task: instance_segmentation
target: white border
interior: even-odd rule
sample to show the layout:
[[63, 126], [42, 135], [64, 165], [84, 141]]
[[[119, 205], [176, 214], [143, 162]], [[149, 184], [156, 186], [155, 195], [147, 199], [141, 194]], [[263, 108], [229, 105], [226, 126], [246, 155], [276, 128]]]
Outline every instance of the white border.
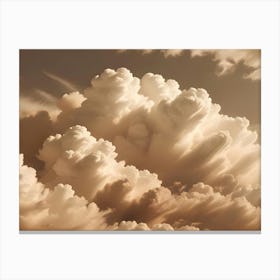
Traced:
[[[279, 1], [258, 1], [127, 1], [18, 1], [1, 1], [1, 134], [1, 245], [0, 279], [176, 279], [279, 279], [279, 221], [279, 76]], [[207, 48], [262, 48], [262, 234], [250, 234], [170, 235], [88, 234], [19, 234], [18, 229], [18, 80], [18, 52], [19, 48]]]

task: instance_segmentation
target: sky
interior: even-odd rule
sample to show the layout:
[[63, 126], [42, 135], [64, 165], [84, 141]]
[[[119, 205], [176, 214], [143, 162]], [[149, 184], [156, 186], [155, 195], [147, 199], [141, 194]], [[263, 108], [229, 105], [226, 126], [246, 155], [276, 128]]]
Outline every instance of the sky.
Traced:
[[[223, 75], [217, 75], [220, 66], [214, 54], [210, 53], [204, 56], [200, 55], [192, 56], [190, 50], [185, 50], [179, 55], [165, 57], [163, 53], [159, 50], [150, 53], [146, 53], [140, 50], [128, 50], [123, 52], [116, 50], [21, 50], [20, 55], [20, 81], [21, 95], [34, 97], [42, 101], [42, 97], [37, 94], [36, 90], [40, 90], [48, 93], [53, 96], [58, 97], [70, 90], [78, 90], [83, 89], [88, 86], [91, 78], [100, 73], [106, 68], [110, 68], [114, 69], [122, 67], [127, 67], [136, 77], [142, 77], [145, 73], [150, 72], [156, 74], [160, 74], [167, 79], [174, 79], [179, 83], [181, 88], [199, 87], [207, 89], [211, 96], [214, 102], [221, 105], [223, 113], [233, 116], [243, 116], [249, 119], [252, 125], [260, 124], [260, 100], [261, 96], [260, 91], [261, 88], [260, 79], [246, 79], [242, 78], [245, 74], [252, 72], [253, 63], [246, 64], [241, 58], [228, 72]], [[260, 51], [256, 50], [252, 50], [258, 58], [255, 59], [260, 61]], [[234, 58], [229, 56], [228, 61]]]
[[202, 230], [259, 230], [261, 202], [260, 193], [260, 141], [261, 55], [259, 50], [20, 50], [20, 57], [20, 229], [25, 230], [169, 230], [197, 231]]

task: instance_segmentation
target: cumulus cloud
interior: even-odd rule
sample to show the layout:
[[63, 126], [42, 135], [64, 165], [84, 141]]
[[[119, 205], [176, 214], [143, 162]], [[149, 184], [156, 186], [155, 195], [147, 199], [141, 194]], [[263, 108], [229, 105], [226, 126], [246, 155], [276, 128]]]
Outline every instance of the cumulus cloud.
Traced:
[[122, 221], [122, 222], [114, 224], [112, 227], [112, 230], [117, 230], [124, 231], [128, 230], [137, 231], [147, 231], [151, 229], [146, 225], [148, 224], [143, 223], [139, 223], [139, 224], [135, 221]]
[[[253, 230], [260, 229], [260, 146], [257, 142], [257, 133], [251, 130], [249, 121], [241, 116], [233, 118], [220, 113], [220, 105], [213, 103], [206, 89], [197, 88], [182, 89], [175, 80], [165, 80], [161, 75], [148, 73], [141, 78], [135, 77], [127, 68], [120, 68], [116, 70], [108, 69], [93, 78], [90, 87], [83, 92], [76, 92], [64, 95], [57, 103], [61, 111], [56, 120], [52, 120], [49, 137], [36, 146], [36, 154], [44, 166], [40, 171], [40, 179], [34, 179], [34, 170], [32, 186], [36, 186], [35, 197], [39, 197], [43, 202], [32, 206], [33, 210], [21, 218], [24, 226], [34, 213], [34, 222], [28, 228], [56, 228], [60, 227], [77, 229], [108, 230], [228, 230]], [[48, 191], [47, 197], [42, 197], [44, 190]], [[73, 208], [68, 203], [69, 198], [74, 203]], [[62, 223], [60, 217], [69, 221]], [[76, 211], [77, 215], [69, 214]], [[85, 220], [81, 218], [84, 214]], [[79, 210], [74, 209], [79, 206]]]
[[[119, 230], [117, 231], [132, 230], [138, 231], [147, 230], [152, 230], [159, 231], [166, 230], [170, 231], [174, 230], [172, 226], [166, 223], [153, 225], [151, 228], [145, 223], [138, 223], [135, 221], [124, 221], [116, 222], [111, 225], [106, 217], [116, 209], [101, 210], [96, 203], [90, 202], [81, 196], [77, 196], [71, 185], [65, 184], [58, 184], [52, 189], [48, 188], [45, 184], [39, 182], [36, 173], [34, 169], [23, 164], [23, 154], [20, 157], [20, 184], [19, 188], [20, 202], [20, 228], [23, 230]], [[184, 228], [180, 228], [180, 230], [197, 230], [197, 228], [187, 226]], [[111, 197], [111, 201], [117, 198]]]
[[89, 200], [93, 199], [97, 191], [101, 190], [105, 185], [118, 180], [126, 179], [133, 187], [130, 191], [129, 197], [138, 196], [145, 192], [146, 190], [160, 186], [161, 182], [158, 178], [156, 174], [152, 174], [146, 170], [138, 170], [133, 166], [128, 166], [122, 161], [116, 161], [117, 154], [115, 151], [116, 148], [110, 142], [103, 139], [98, 140], [92, 136], [86, 128], [81, 126], [75, 126], [68, 129], [63, 135], [57, 134], [58, 135], [48, 137], [39, 153], [38, 158], [45, 163], [45, 169], [42, 176], [42, 180], [53, 186], [59, 183], [65, 183], [73, 186], [78, 195], [82, 195]]
[[81, 106], [82, 102], [87, 99], [83, 96], [83, 95], [76, 91], [77, 92], [72, 92], [68, 94], [67, 93], [62, 96], [57, 102], [57, 105], [60, 110], [64, 112], [70, 111], [76, 108], [82, 107]]
[[261, 76], [260, 67], [261, 62], [260, 57], [260, 50], [231, 50], [227, 49], [223, 50], [214, 50], [208, 49], [210, 50], [204, 49], [206, 50], [191, 50], [191, 57], [201, 56], [205, 56], [210, 55], [217, 64], [218, 68], [217, 69], [217, 75], [224, 75], [234, 71], [238, 63], [242, 62], [246, 66], [250, 69], [249, 73], [244, 75], [244, 78], [254, 80], [259, 80]]
[[125, 191], [121, 191], [120, 184], [116, 183], [110, 185], [112, 194], [107, 190], [93, 201], [91, 202], [81, 196], [76, 195], [73, 186], [66, 184], [58, 184], [54, 188], [50, 188], [38, 181], [35, 169], [23, 165], [21, 158], [20, 173], [20, 221], [21, 229], [42, 230], [121, 230], [136, 230], [171, 231], [176, 230], [191, 231], [211, 229], [222, 230], [259, 229], [260, 223], [260, 207], [254, 206], [243, 196], [232, 194], [224, 196], [217, 192], [211, 187], [202, 183], [195, 184], [189, 191], [183, 191], [179, 194], [172, 194], [170, 190], [164, 187], [152, 188], [142, 194], [139, 194], [132, 199], [124, 199], [131, 190], [128, 186]]
[[[112, 227], [111, 225], [108, 229], [110, 228], [110, 230], [125, 231], [129, 230], [134, 231], [174, 231], [174, 229], [171, 225], [166, 223], [158, 224], [153, 225], [151, 228], [145, 223], [138, 223], [135, 221], [123, 221], [119, 223], [115, 223]], [[197, 231], [200, 229], [194, 226], [189, 226], [187, 225], [177, 229], [175, 230], [184, 231]]]
[[106, 228], [105, 218], [104, 217], [105, 213], [100, 211], [95, 202], [89, 203], [85, 198], [75, 195], [75, 192], [70, 185], [58, 184], [52, 191], [43, 184], [39, 182], [36, 176], [36, 171], [32, 168], [23, 165], [23, 157], [21, 157], [20, 172], [20, 228], [24, 230], [73, 230], [78, 229], [82, 230], [91, 229], [102, 229]]

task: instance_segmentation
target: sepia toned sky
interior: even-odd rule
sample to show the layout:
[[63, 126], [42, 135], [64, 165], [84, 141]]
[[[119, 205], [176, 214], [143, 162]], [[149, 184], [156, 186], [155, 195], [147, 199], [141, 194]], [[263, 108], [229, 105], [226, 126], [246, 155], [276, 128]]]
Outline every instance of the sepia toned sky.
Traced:
[[[253, 70], [256, 62], [260, 64], [260, 51], [256, 50], [252, 50], [253, 56], [252, 62], [248, 64], [244, 63], [246, 56], [251, 56], [250, 52], [239, 59], [239, 54], [229, 53], [228, 57], [225, 56], [228, 61], [233, 61], [237, 56], [237, 61], [228, 72], [222, 75], [217, 75], [220, 66], [219, 62], [213, 53], [209, 53], [203, 56], [192, 56], [190, 50], [185, 50], [179, 55], [165, 57], [161, 51], [157, 50], [150, 53], [134, 50], [129, 50], [121, 52], [117, 50], [20, 50], [20, 94], [34, 97], [34, 99], [43, 99], [36, 93], [36, 89], [44, 91], [56, 97], [60, 96], [64, 93], [76, 89], [83, 89], [88, 86], [91, 78], [100, 73], [107, 68], [116, 69], [122, 67], [127, 67], [136, 77], [142, 77], [145, 73], [150, 72], [161, 75], [167, 79], [175, 79], [180, 85], [181, 89], [193, 87], [198, 87], [205, 88], [210, 94], [213, 101], [221, 105], [223, 113], [233, 116], [244, 116], [249, 119], [252, 125], [260, 124], [260, 111], [261, 89], [260, 79], [242, 78]], [[62, 80], [66, 80], [64, 85]]]
[[261, 230], [260, 139], [260, 99], [261, 65], [259, 50], [20, 50], [20, 172], [20, 230], [125, 230], [142, 231]]

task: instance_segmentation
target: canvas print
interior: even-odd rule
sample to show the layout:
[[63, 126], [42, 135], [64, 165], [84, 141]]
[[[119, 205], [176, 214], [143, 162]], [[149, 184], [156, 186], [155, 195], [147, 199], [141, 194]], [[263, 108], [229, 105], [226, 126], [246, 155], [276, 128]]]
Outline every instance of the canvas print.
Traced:
[[28, 50], [19, 51], [20, 69], [20, 109], [19, 226], [20, 231], [141, 231], [145, 232], [162, 231], [215, 231], [220, 230], [261, 231], [261, 208], [260, 159], [261, 131], [260, 127], [261, 75], [261, 51], [254, 49], [183, 49], [61, 50]]

